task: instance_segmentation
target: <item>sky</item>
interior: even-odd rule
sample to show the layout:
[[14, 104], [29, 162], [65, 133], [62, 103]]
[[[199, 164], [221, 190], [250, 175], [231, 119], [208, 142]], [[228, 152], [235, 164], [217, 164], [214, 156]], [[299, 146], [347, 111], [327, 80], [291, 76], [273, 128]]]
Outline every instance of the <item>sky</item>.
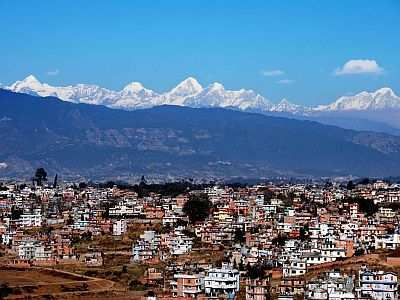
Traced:
[[66, 85], [80, 83], [90, 83], [118, 90], [130, 82], [139, 81], [146, 87], [159, 92], [168, 90], [187, 77], [192, 75], [204, 86], [218, 81], [228, 89], [253, 89], [275, 103], [284, 97], [297, 104], [312, 105], [328, 103], [343, 95], [347, 95], [366, 90], [370, 91], [388, 86], [400, 95], [400, 0], [367, 1], [345, 0], [300, 0], [252, 1], [192, 0], [136, 1], [132, 0], [106, 1], [82, 1], [44, 0], [38, 1], [0, 0], [0, 82], [7, 85], [32, 73], [41, 81], [54, 85]]

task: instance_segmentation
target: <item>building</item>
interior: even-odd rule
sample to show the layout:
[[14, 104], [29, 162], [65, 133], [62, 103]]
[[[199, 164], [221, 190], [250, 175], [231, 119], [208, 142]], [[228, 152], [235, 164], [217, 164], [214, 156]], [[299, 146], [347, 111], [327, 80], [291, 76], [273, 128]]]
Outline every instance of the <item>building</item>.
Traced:
[[291, 258], [283, 264], [283, 276], [285, 277], [298, 276], [303, 275], [306, 273], [307, 269], [307, 264], [305, 259], [295, 258]]
[[185, 297], [196, 298], [203, 293], [204, 289], [204, 274], [200, 273], [201, 274], [174, 274], [174, 281], [171, 281], [171, 285], [173, 297]]
[[22, 214], [20, 217], [21, 227], [23, 228], [34, 227], [38, 227], [42, 226], [42, 218], [41, 214]]
[[321, 278], [309, 281], [306, 286], [305, 293], [305, 299], [310, 300], [345, 300], [356, 299], [353, 290], [354, 286], [352, 277], [346, 274], [342, 274], [338, 271], [334, 271], [327, 273]]
[[214, 268], [209, 270], [207, 275], [205, 278], [205, 291], [208, 296], [219, 297], [224, 295], [228, 297], [233, 299], [235, 294], [239, 291], [240, 278], [239, 271], [230, 267], [225, 263], [223, 263], [221, 268]]
[[270, 299], [270, 280], [269, 276], [268, 278], [258, 279], [260, 278], [254, 279], [248, 278], [246, 281], [246, 300], [265, 300]]
[[123, 219], [119, 220], [113, 221], [113, 226], [112, 231], [113, 229], [113, 235], [115, 236], [119, 236], [125, 233], [127, 229], [127, 224], [126, 220]]
[[137, 262], [149, 260], [153, 259], [158, 253], [160, 242], [160, 235], [155, 233], [154, 231], [145, 231], [140, 237], [137, 242], [132, 245], [132, 258], [131, 256], [132, 261]]
[[358, 279], [358, 286], [356, 289], [358, 299], [370, 299], [370, 298], [378, 300], [389, 300], [398, 299], [398, 279], [397, 274], [393, 272], [375, 271], [370, 270], [364, 266], [359, 270]]

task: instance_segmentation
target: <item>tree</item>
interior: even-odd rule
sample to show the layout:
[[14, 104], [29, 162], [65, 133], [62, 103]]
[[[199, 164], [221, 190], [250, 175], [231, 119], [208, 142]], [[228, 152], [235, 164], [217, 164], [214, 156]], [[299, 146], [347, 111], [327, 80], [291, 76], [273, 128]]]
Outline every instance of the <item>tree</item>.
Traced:
[[364, 178], [360, 180], [359, 184], [363, 185], [367, 185], [371, 183], [371, 182], [369, 178]]
[[67, 221], [66, 222], [67, 225], [73, 225], [74, 221], [73, 216], [70, 214], [68, 217]]
[[116, 185], [114, 181], [108, 181], [105, 183], [105, 187], [107, 188], [111, 188], [110, 189], [114, 187]]
[[360, 256], [364, 254], [364, 249], [360, 248], [357, 248], [355, 251], [354, 255], [356, 256]]
[[147, 292], [147, 297], [153, 297], [154, 299], [155, 295], [154, 291], [151, 291], [151, 290]]
[[2, 283], [0, 286], [0, 299], [4, 299], [13, 292], [13, 289], [9, 287], [7, 283]]
[[264, 201], [270, 202], [272, 198], [273, 199], [274, 198], [274, 194], [271, 190], [267, 189], [264, 192]]
[[363, 212], [368, 216], [370, 216], [377, 212], [378, 210], [378, 206], [374, 204], [374, 203], [372, 200], [363, 198], [364, 197], [357, 197], [346, 198], [345, 201], [347, 201], [349, 203], [357, 203], [359, 206], [359, 210]]
[[181, 227], [179, 226], [186, 227], [188, 223], [188, 222], [181, 219], [178, 219], [175, 224], [175, 227]]
[[354, 185], [353, 181], [350, 180], [347, 184], [347, 190], [353, 190], [355, 187], [355, 183]]
[[12, 206], [11, 209], [11, 218], [12, 220], [16, 220], [20, 218], [20, 217], [23, 213], [23, 210], [15, 207], [16, 206]]
[[264, 279], [265, 277], [265, 272], [266, 268], [265, 265], [261, 264], [257, 264], [253, 266], [247, 266], [247, 276], [251, 279]]
[[307, 239], [309, 230], [309, 226], [307, 224], [305, 225], [304, 226], [300, 228], [300, 239], [303, 241]]
[[331, 188], [333, 186], [332, 182], [328, 180], [327, 182], [326, 180], [324, 187], [327, 188]]
[[79, 189], [82, 190], [87, 188], [88, 187], [87, 183], [83, 182], [80, 182], [79, 185]]
[[47, 173], [44, 168], [38, 168], [35, 173], [34, 179], [40, 187], [42, 185], [44, 181], [47, 181]]
[[209, 200], [207, 195], [205, 194], [201, 194], [197, 195], [191, 195], [188, 200], [185, 204], [183, 208], [183, 212], [187, 215], [191, 223], [194, 223], [199, 221], [203, 221], [206, 219], [210, 212], [212, 205], [212, 204]]
[[243, 230], [239, 228], [236, 228], [235, 230], [234, 241], [237, 243], [244, 243], [246, 239], [245, 238], [245, 234]]
[[288, 237], [286, 235], [280, 234], [278, 236], [272, 239], [272, 243], [275, 245], [280, 246], [284, 246], [286, 241], [288, 240]]
[[58, 174], [56, 174], [53, 182], [53, 188], [56, 188], [58, 184]]
[[139, 185], [144, 186], [148, 185], [147, 184], [147, 181], [144, 175], [142, 175], [141, 178]]

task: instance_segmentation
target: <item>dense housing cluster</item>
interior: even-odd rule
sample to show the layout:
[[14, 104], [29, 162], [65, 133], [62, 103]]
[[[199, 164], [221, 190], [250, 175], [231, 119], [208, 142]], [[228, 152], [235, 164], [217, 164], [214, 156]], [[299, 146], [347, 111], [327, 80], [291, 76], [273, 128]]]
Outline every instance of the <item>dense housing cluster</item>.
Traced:
[[364, 180], [357, 183], [272, 183], [249, 186], [182, 183], [159, 185], [149, 185], [144, 181], [135, 186], [108, 184], [97, 185], [75, 184], [47, 185], [43, 183], [25, 184], [4, 181], [0, 187], [0, 231], [2, 248], [4, 252], [2, 263], [16, 267], [49, 267], [62, 269], [72, 265], [81, 266], [88, 272], [93, 268], [109, 268], [111, 258], [127, 256], [123, 270], [129, 273], [129, 267], [141, 265], [143, 272], [126, 282], [128, 289], [140, 289], [148, 292], [147, 298], [212, 299], [334, 299], [398, 299], [398, 278], [400, 235], [399, 219], [400, 199], [400, 185], [381, 181]]

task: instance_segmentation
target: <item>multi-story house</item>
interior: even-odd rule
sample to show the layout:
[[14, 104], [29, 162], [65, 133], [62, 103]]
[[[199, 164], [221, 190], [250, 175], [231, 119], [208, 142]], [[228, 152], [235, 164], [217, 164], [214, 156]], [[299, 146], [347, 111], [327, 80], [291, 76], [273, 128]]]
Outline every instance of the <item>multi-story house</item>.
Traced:
[[42, 215], [39, 213], [35, 213], [37, 214], [22, 214], [20, 217], [20, 226], [23, 228], [35, 227], [39, 227], [42, 226]]
[[366, 299], [387, 300], [391, 300], [398, 299], [398, 278], [397, 274], [393, 272], [377, 271], [373, 271], [368, 269], [368, 268], [364, 266], [359, 270], [358, 277], [358, 285], [356, 291], [358, 299]]
[[268, 278], [260, 278], [254, 279], [248, 278], [246, 281], [246, 300], [265, 300], [270, 299], [270, 277], [266, 277]]
[[283, 264], [283, 276], [286, 277], [296, 276], [300, 276], [305, 274], [307, 269], [307, 262], [305, 258], [290, 258], [285, 262]]
[[126, 232], [127, 228], [127, 224], [126, 220], [122, 219], [118, 220], [113, 221], [112, 230], [113, 235], [115, 236], [119, 236]]
[[204, 291], [204, 273], [197, 274], [174, 274], [174, 279], [171, 283], [172, 293], [173, 297], [183, 297], [198, 298]]
[[353, 291], [354, 286], [352, 277], [341, 273], [337, 271], [333, 271], [326, 274], [321, 278], [311, 280], [306, 284], [305, 293], [305, 299], [310, 300], [346, 300], [355, 299], [355, 295]]
[[223, 296], [233, 297], [239, 290], [240, 278], [239, 271], [230, 267], [225, 263], [223, 263], [221, 268], [213, 268], [209, 270], [205, 279], [205, 291], [208, 296], [218, 297]]
[[153, 231], [145, 231], [140, 237], [138, 241], [132, 246], [132, 261], [136, 262], [149, 260], [155, 258], [158, 252], [161, 239], [159, 234], [157, 234]]

